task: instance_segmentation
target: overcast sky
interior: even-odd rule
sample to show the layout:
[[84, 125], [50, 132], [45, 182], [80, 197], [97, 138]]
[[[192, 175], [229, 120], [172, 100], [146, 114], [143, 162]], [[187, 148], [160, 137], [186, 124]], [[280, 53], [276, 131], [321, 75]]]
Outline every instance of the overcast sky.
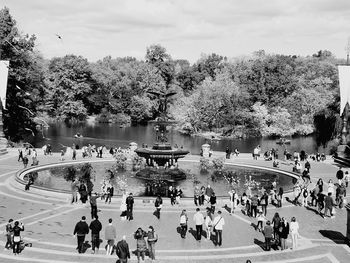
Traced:
[[[174, 59], [183, 58], [195, 63], [202, 53], [216, 53], [229, 57], [248, 55], [255, 51], [263, 49], [269, 53], [293, 55], [311, 55], [321, 49], [329, 50], [338, 57], [346, 57], [345, 49], [350, 35], [350, 0], [185, 0], [48, 0], [1, 0], [8, 7], [18, 26], [22, 32], [37, 35], [37, 49], [47, 58], [69, 54], [82, 55], [91, 61], [95, 61], [109, 55], [116, 57], [133, 56], [139, 59], [144, 59], [146, 47], [152, 44], [162, 44]], [[62, 40], [58, 39], [55, 34], [62, 35]]]

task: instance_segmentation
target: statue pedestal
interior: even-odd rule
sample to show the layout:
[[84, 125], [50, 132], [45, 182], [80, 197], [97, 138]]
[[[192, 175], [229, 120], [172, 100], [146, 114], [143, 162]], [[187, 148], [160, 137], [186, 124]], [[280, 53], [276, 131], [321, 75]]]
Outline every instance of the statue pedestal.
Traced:
[[210, 145], [208, 144], [203, 144], [202, 147], [202, 155], [203, 157], [207, 157], [207, 158], [209, 157]]

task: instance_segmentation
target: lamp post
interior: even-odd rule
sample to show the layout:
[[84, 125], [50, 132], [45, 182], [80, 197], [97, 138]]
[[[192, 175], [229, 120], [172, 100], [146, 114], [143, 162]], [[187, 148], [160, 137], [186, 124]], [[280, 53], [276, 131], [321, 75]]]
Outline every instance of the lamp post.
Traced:
[[[2, 118], [3, 112], [3, 108], [2, 101], [0, 98], [0, 155], [7, 153], [7, 148], [6, 150], [7, 144], [7, 140], [3, 131], [3, 116]], [[0, 42], [0, 62], [2, 62], [1, 59], [2, 48], [2, 44]], [[7, 78], [7, 74], [1, 74], [0, 79], [1, 83], [2, 82], [1, 78], [5, 78], [5, 77]], [[6, 83], [7, 83], [7, 79], [6, 79]]]

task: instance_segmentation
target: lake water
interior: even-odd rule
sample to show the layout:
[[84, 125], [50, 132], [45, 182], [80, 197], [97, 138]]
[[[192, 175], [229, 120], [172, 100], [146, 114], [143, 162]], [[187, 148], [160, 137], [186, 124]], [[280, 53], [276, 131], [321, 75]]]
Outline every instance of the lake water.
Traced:
[[[153, 144], [155, 140], [154, 124], [122, 127], [118, 124], [94, 123], [89, 123], [69, 125], [62, 123], [53, 123], [48, 129], [44, 130], [43, 134], [39, 133], [31, 142], [35, 147], [41, 147], [46, 144], [51, 144], [54, 152], [63, 149], [62, 146], [70, 146], [74, 143], [80, 146], [89, 144], [98, 146], [102, 145], [126, 148], [130, 142], [136, 142], [140, 147], [144, 142], [149, 146]], [[321, 147], [317, 147], [316, 141], [313, 136], [291, 138], [291, 145], [284, 146], [276, 144], [276, 139], [259, 138], [237, 139], [223, 139], [219, 141], [213, 141], [211, 142], [204, 138], [197, 136], [187, 136], [182, 134], [170, 127], [168, 135], [169, 142], [173, 145], [183, 146], [183, 148], [189, 150], [191, 154], [200, 154], [201, 144], [210, 143], [213, 151], [225, 151], [227, 145], [232, 149], [236, 148], [241, 152], [251, 152], [259, 144], [263, 151], [273, 148], [278, 148], [280, 156], [282, 154], [285, 146], [289, 152], [304, 150], [308, 153], [324, 152], [329, 154], [329, 149]], [[78, 133], [84, 136], [78, 139], [73, 136]]]

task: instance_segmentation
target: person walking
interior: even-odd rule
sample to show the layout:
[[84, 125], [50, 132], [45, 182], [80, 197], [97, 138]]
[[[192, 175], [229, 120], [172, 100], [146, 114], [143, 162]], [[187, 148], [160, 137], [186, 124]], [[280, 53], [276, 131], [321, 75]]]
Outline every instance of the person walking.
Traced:
[[187, 227], [188, 217], [185, 209], [183, 209], [181, 214], [180, 217], [180, 233], [182, 238], [185, 238], [186, 236], [188, 225]]
[[108, 221], [109, 223], [107, 227], [106, 225], [105, 232], [105, 239], [107, 240], [106, 255], [110, 255], [112, 254], [115, 241], [116, 235], [116, 229], [113, 225], [112, 223], [112, 219], [111, 217]]
[[20, 253], [20, 245], [21, 237], [20, 232], [23, 231], [24, 231], [24, 225], [21, 223], [20, 225], [18, 221], [15, 221], [13, 229], [13, 253], [16, 255]]
[[155, 231], [153, 227], [154, 226], [149, 226], [149, 229], [147, 235], [147, 239], [149, 254], [149, 258], [150, 256], [152, 263], [155, 259], [155, 244], [158, 240], [158, 236]]
[[76, 179], [72, 182], [71, 187], [72, 197], [71, 204], [79, 202], [78, 201], [78, 195], [79, 187], [79, 183], [78, 179]]
[[289, 224], [286, 218], [282, 217], [280, 225], [278, 231], [279, 229], [279, 234], [281, 245], [281, 250], [283, 250], [287, 249], [286, 242], [287, 239], [289, 234], [290, 229], [289, 228]]
[[135, 240], [136, 238], [136, 243], [137, 247], [136, 250], [138, 262], [140, 262], [140, 259], [141, 257], [144, 262], [145, 254], [145, 253], [147, 249], [147, 245], [145, 239], [146, 236], [147, 238], [147, 234], [140, 226], [135, 233], [134, 236]]
[[298, 222], [297, 222], [295, 217], [292, 217], [290, 225], [290, 231], [292, 239], [292, 248], [293, 250], [297, 249], [298, 245], [299, 230], [299, 226]]
[[344, 177], [344, 173], [341, 166], [340, 168], [339, 166], [339, 169], [336, 174], [336, 178], [338, 179], [338, 184], [341, 185], [342, 183], [342, 181]]
[[80, 199], [83, 204], [85, 204], [88, 198], [88, 194], [87, 189], [84, 183], [82, 182], [79, 187], [79, 189]]
[[268, 220], [266, 223], [265, 228], [264, 226], [263, 232], [265, 239], [265, 249], [266, 251], [270, 251], [271, 249], [271, 241], [273, 237], [273, 230], [271, 226], [271, 222]]
[[123, 190], [123, 192], [121, 200], [120, 208], [121, 214], [120, 213], [121, 220], [126, 220], [127, 216], [127, 203], [126, 205], [127, 194], [125, 190]]
[[6, 226], [6, 236], [7, 240], [5, 245], [5, 249], [10, 250], [8, 249], [12, 249], [13, 245], [13, 227], [12, 225], [13, 219], [9, 219], [9, 220]]
[[259, 199], [258, 200], [258, 195], [255, 195], [251, 197], [251, 214], [250, 212], [251, 216], [252, 216], [256, 217], [257, 215], [257, 210]]
[[94, 219], [90, 224], [89, 228], [91, 231], [91, 236], [92, 250], [92, 254], [98, 253], [99, 249], [100, 241], [100, 232], [102, 229], [102, 225], [98, 218], [97, 213]]
[[215, 246], [219, 245], [220, 247], [222, 244], [222, 236], [223, 226], [225, 225], [225, 221], [221, 214], [221, 213], [220, 209], [217, 213], [218, 214], [214, 219], [213, 223], [213, 227], [215, 234], [216, 239]]
[[97, 207], [97, 198], [99, 197], [98, 193], [95, 192], [95, 193], [90, 196], [91, 213], [91, 217], [92, 219], [97, 217], [98, 210]]
[[268, 196], [266, 190], [260, 199], [260, 204], [262, 208], [262, 211], [265, 217], [266, 217], [267, 212], [268, 200]]
[[111, 201], [112, 196], [113, 198], [114, 192], [114, 188], [112, 184], [110, 183], [108, 183], [106, 193], [107, 191], [107, 195], [106, 197], [105, 202], [106, 204], [108, 202], [110, 205]]
[[85, 220], [86, 220], [86, 216], [82, 216], [81, 220], [77, 223], [74, 229], [73, 235], [76, 235], [77, 237], [77, 249], [79, 253], [83, 253], [84, 247], [83, 249], [85, 239], [85, 235], [89, 233], [89, 227]]
[[130, 259], [130, 253], [128, 243], [126, 241], [126, 237], [127, 236], [123, 235], [122, 240], [117, 243], [116, 248], [116, 253], [118, 257], [120, 263], [127, 263], [128, 259]]
[[200, 194], [201, 192], [198, 185], [196, 185], [194, 189], [194, 203], [196, 206], [200, 205], [200, 199], [199, 201], [200, 197]]
[[175, 190], [173, 186], [169, 186], [169, 190], [168, 193], [172, 207], [176, 202], [175, 201], [176, 197]]
[[332, 198], [332, 194], [330, 191], [327, 196], [326, 196], [324, 201], [325, 205], [325, 209], [324, 214], [325, 218], [327, 216], [328, 212], [329, 211], [331, 219], [332, 218], [334, 218], [333, 212], [333, 208], [335, 205], [334, 199]]
[[280, 242], [279, 232], [279, 228], [281, 224], [281, 219], [278, 212], [277, 211], [274, 215], [274, 216], [272, 220], [273, 229], [274, 239], [275, 239], [277, 244], [281, 243]]
[[160, 212], [162, 207], [163, 201], [160, 195], [158, 195], [155, 201], [155, 205], [156, 209], [155, 214], [158, 219], [160, 219]]
[[175, 190], [176, 204], [180, 205], [178, 204], [180, 204], [180, 200], [182, 196], [183, 192], [178, 185]]
[[133, 195], [134, 194], [130, 193], [126, 200], [127, 212], [127, 220], [131, 221], [132, 219], [133, 221], [133, 210], [134, 200]]
[[235, 192], [233, 188], [232, 190], [231, 190], [228, 192], [229, 196], [230, 212], [230, 214], [231, 216], [234, 212], [234, 194]]
[[18, 162], [22, 161], [23, 163], [23, 150], [24, 149], [20, 148], [18, 150]]
[[193, 217], [193, 221], [195, 222], [196, 230], [196, 240], [199, 241], [201, 240], [202, 231], [202, 227], [204, 222], [204, 217], [202, 213], [201, 213], [199, 208], [196, 208], [196, 212]]

